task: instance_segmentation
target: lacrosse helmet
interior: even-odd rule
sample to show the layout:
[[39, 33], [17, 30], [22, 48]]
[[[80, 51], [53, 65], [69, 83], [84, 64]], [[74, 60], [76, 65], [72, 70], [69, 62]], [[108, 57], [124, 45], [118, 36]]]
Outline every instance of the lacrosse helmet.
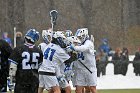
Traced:
[[66, 46], [66, 37], [64, 33], [64, 31], [57, 31], [53, 34], [53, 38], [52, 43], [54, 43], [58, 45], [62, 48], [65, 48]]
[[71, 37], [67, 37], [67, 45], [76, 44], [74, 43], [80, 44], [82, 42], [79, 40], [80, 39], [75, 36], [69, 36]]
[[70, 30], [66, 30], [65, 34], [67, 38], [68, 37], [69, 37], [73, 35], [72, 31]]
[[47, 44], [51, 42], [52, 40], [53, 31], [50, 29], [46, 30], [42, 30], [42, 37], [45, 43]]
[[81, 44], [82, 43], [87, 39], [89, 38], [88, 32], [88, 28], [80, 28], [82, 29], [78, 29], [75, 35], [76, 36], [81, 40]]
[[38, 41], [40, 36], [38, 31], [35, 29], [29, 29], [25, 35], [24, 37], [26, 42], [27, 41], [29, 43], [34, 44]]

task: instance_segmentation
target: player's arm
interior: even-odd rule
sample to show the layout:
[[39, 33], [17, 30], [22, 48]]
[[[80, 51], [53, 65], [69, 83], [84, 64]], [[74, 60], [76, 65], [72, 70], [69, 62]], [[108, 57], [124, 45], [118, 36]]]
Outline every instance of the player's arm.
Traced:
[[64, 61], [65, 65], [70, 66], [72, 62], [78, 59], [77, 54], [78, 53], [71, 52], [69, 59], [68, 59]]
[[75, 51], [81, 52], [88, 51], [92, 46], [93, 48], [93, 43], [90, 41], [86, 41], [84, 45], [79, 46], [75, 46], [73, 47]]
[[4, 60], [3, 61], [5, 65], [4, 67], [5, 71], [7, 74], [8, 76], [9, 70], [9, 64], [8, 59], [12, 51], [12, 49], [10, 45], [5, 41], [4, 40], [0, 40], [0, 41], [2, 45], [2, 47], [1, 47], [3, 52]]
[[3, 43], [2, 42], [3, 46], [2, 48], [6, 51], [4, 53], [6, 58], [8, 59], [12, 51], [12, 49], [10, 45], [5, 41], [2, 41]]
[[40, 55], [38, 65], [39, 63], [39, 68], [41, 64], [42, 64], [43, 60], [43, 54], [41, 50], [40, 51]]
[[15, 77], [17, 69], [18, 61], [20, 57], [19, 56], [18, 49], [16, 47], [12, 52], [8, 60], [9, 60], [10, 64], [9, 72], [9, 76], [13, 78], [14, 77]]

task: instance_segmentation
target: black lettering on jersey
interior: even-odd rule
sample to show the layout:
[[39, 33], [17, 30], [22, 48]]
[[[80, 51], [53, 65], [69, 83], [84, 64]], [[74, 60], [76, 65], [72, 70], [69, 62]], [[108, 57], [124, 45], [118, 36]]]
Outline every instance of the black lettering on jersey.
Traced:
[[38, 59], [40, 56], [40, 54], [38, 53], [34, 53], [34, 51], [31, 55], [29, 52], [23, 52], [22, 55], [23, 58], [22, 63], [22, 69], [38, 69]]

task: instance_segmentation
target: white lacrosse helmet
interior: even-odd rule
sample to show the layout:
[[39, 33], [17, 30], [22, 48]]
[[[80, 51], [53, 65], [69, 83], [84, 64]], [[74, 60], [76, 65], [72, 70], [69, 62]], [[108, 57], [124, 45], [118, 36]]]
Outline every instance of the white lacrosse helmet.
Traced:
[[80, 39], [75, 36], [69, 36], [71, 37], [67, 37], [67, 41], [68, 45], [76, 43], [79, 44], [82, 42], [79, 40]]
[[70, 30], [66, 30], [65, 34], [67, 38], [68, 37], [69, 37], [73, 35], [72, 31]]
[[66, 39], [66, 37], [64, 33], [64, 31], [56, 31], [53, 35], [54, 38], [56, 38], [60, 37], [64, 39]]
[[47, 29], [49, 30], [42, 30], [42, 36], [45, 43], [47, 43], [51, 42], [53, 34], [53, 33], [52, 29]]
[[80, 42], [83, 42], [89, 37], [88, 32], [88, 28], [80, 28], [82, 29], [78, 29], [75, 35], [76, 36], [82, 41]]
[[56, 40], [57, 44], [61, 46], [59, 47], [65, 48], [66, 46], [66, 37], [64, 33], [64, 31], [56, 31], [53, 36], [54, 40]]

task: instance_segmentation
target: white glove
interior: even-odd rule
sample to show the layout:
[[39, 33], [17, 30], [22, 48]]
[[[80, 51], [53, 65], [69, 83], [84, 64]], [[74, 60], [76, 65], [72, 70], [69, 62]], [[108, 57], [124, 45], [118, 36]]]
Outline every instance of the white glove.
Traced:
[[7, 78], [8, 82], [8, 87], [11, 92], [14, 88], [13, 77], [9, 77]]
[[62, 75], [60, 76], [57, 77], [59, 83], [65, 83], [65, 75]]

